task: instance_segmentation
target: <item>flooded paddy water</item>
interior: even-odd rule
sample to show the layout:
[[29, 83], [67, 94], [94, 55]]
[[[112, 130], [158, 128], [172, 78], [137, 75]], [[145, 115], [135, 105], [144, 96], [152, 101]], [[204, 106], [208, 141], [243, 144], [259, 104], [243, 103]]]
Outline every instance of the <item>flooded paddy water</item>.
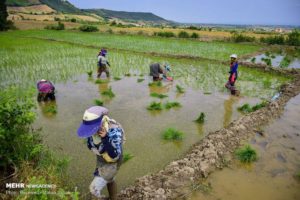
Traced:
[[[77, 186], [82, 193], [87, 192], [89, 184], [92, 179], [95, 165], [95, 157], [88, 149], [84, 141], [77, 137], [76, 131], [81, 121], [84, 110], [93, 105], [96, 98], [104, 101], [104, 106], [110, 110], [110, 116], [120, 122], [125, 129], [127, 141], [124, 146], [124, 151], [133, 155], [132, 159], [123, 164], [117, 176], [117, 181], [120, 189], [129, 185], [138, 177], [160, 170], [169, 162], [182, 156], [192, 145], [200, 140], [210, 131], [214, 131], [226, 126], [233, 120], [238, 118], [241, 114], [237, 111], [237, 107], [245, 103], [255, 104], [265, 98], [269, 99], [274, 95], [280, 85], [290, 80], [289, 78], [240, 67], [237, 86], [241, 92], [241, 97], [230, 96], [224, 85], [228, 77], [228, 66], [215, 62], [186, 59], [165, 58], [115, 51], [110, 51], [108, 57], [112, 66], [111, 71], [112, 77], [107, 83], [95, 84], [96, 56], [98, 49], [79, 47], [68, 44], [61, 44], [31, 39], [20, 39], [9, 42], [8, 48], [0, 51], [2, 57], [0, 83], [3, 87], [14, 84], [21, 88], [33, 88], [37, 80], [44, 78], [54, 82], [57, 90], [56, 102], [37, 104], [38, 117], [34, 125], [37, 128], [42, 127], [43, 142], [58, 154], [71, 158], [68, 170], [70, 184]], [[151, 62], [167, 63], [171, 65], [174, 82], [163, 82], [163, 87], [147, 86], [152, 81], [148, 75], [148, 67]], [[175, 128], [185, 133], [182, 142], [163, 142], [161, 135], [163, 130], [170, 127]], [[149, 111], [145, 108], [153, 101], [161, 102], [176, 101], [181, 104], [181, 108], [159, 111]], [[199, 125], [193, 121], [204, 111], [207, 117], [204, 125]], [[116, 96], [110, 100], [100, 94], [111, 87]], [[166, 99], [160, 100], [149, 96], [153, 92], [169, 95]], [[177, 84], [185, 88], [185, 94], [177, 94], [176, 89]], [[93, 69], [93, 77], [89, 78], [86, 72]], [[55, 107], [56, 113], [49, 113], [49, 107]], [[21, 59], [13, 59], [18, 55], [22, 54]], [[121, 77], [119, 81], [114, 80], [113, 77]], [[142, 78], [146, 80], [139, 83], [137, 80]], [[15, 42], [16, 48], [10, 44]], [[38, 46], [33, 42], [39, 42]]]
[[287, 68], [294, 68], [299, 69], [300, 67], [300, 56], [299, 49], [295, 49], [295, 50], [283, 50], [267, 52], [262, 54], [257, 55], [249, 59], [247, 59], [247, 61], [258, 64], [263, 63], [261, 64], [266, 64], [274, 67]]
[[[233, 162], [228, 168], [212, 173], [206, 181], [198, 187], [203, 191], [194, 191], [188, 199], [195, 200], [199, 199], [210, 200], [222, 199], [223, 200], [237, 200], [241, 199], [248, 200], [252, 199], [295, 200], [300, 198], [300, 181], [299, 177], [300, 167], [300, 127], [299, 123], [300, 113], [300, 94], [289, 101], [282, 116], [267, 126], [262, 128], [262, 134], [257, 134], [248, 141], [258, 152], [259, 157], [258, 161], [250, 165], [242, 165], [237, 161]], [[202, 190], [205, 186], [206, 190]]]

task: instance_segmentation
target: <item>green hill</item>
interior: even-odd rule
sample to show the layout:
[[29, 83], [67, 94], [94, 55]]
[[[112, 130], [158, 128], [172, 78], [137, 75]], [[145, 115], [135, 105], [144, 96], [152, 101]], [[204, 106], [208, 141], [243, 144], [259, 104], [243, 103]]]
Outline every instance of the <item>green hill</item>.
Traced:
[[131, 21], [142, 21], [160, 23], [167, 23], [170, 21], [165, 20], [165, 19], [153, 14], [154, 13], [138, 12], [133, 12], [119, 11], [115, 11], [103, 9], [84, 9], [83, 11], [91, 13], [94, 13], [104, 18], [108, 19], [117, 18], [122, 20]]
[[34, 5], [45, 4], [57, 11], [67, 13], [82, 13], [82, 11], [67, 1], [63, 0], [6, 0], [7, 7], [8, 6], [29, 6]]

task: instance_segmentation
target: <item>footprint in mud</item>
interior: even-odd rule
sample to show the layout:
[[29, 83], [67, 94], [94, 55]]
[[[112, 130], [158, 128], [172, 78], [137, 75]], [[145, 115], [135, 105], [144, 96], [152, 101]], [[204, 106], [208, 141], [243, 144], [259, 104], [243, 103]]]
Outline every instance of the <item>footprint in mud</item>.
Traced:
[[265, 141], [262, 141], [256, 144], [260, 145], [259, 146], [265, 150], [266, 150], [267, 146], [268, 146], [269, 142]]
[[284, 155], [281, 154], [283, 153], [278, 152], [276, 158], [277, 160], [283, 163], [286, 163], [287, 161]]
[[274, 169], [269, 172], [270, 173], [272, 177], [275, 177], [286, 172], [286, 169]]

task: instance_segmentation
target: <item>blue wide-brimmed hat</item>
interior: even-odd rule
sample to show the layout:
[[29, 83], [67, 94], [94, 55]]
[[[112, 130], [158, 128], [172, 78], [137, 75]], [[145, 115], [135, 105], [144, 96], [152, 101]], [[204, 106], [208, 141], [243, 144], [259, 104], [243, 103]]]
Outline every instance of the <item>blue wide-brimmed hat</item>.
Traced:
[[78, 136], [82, 138], [86, 138], [91, 136], [95, 134], [99, 129], [100, 128], [103, 116], [108, 114], [108, 109], [104, 108], [106, 107], [97, 106], [93, 106], [86, 110], [83, 116], [83, 120], [80, 126], [77, 131]]

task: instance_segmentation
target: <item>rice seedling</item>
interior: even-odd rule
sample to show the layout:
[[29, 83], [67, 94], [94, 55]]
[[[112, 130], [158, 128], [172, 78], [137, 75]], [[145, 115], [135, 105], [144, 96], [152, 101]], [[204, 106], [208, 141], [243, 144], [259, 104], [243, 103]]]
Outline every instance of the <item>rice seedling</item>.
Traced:
[[272, 62], [270, 58], [262, 58], [261, 60], [267, 64], [267, 66], [271, 66], [272, 64]]
[[160, 81], [157, 81], [147, 84], [152, 87], [152, 86], [161, 87], [162, 86], [162, 82]]
[[285, 68], [289, 66], [291, 62], [291, 60], [286, 56], [285, 56], [280, 63], [280, 65], [278, 65], [282, 68]]
[[166, 129], [164, 132], [163, 130], [162, 137], [165, 140], [182, 140], [183, 138], [184, 133], [177, 130], [173, 128], [170, 128]]
[[138, 81], [137, 82], [139, 83], [144, 81], [145, 79], [140, 78], [136, 80]]
[[155, 110], [162, 110], [162, 104], [159, 102], [151, 102], [149, 106], [148, 105], [147, 109], [152, 111]]
[[252, 63], [255, 63], [256, 59], [256, 57], [253, 57], [251, 60]]
[[168, 95], [156, 93], [151, 93], [150, 96], [153, 97], [159, 98], [162, 99], [168, 97]]
[[240, 148], [239, 149], [235, 151], [235, 156], [236, 154], [237, 159], [244, 163], [250, 163], [256, 161], [258, 158], [256, 151], [249, 145], [245, 145], [244, 147]]
[[244, 113], [248, 113], [252, 112], [252, 110], [251, 106], [247, 103], [243, 105], [239, 107], [238, 106], [238, 110]]
[[50, 113], [55, 114], [57, 113], [57, 107], [54, 105], [49, 105], [51, 106], [47, 106], [47, 108], [45, 110], [46, 113]]
[[134, 157], [132, 154], [125, 152], [123, 155], [123, 163], [127, 162], [128, 161]]
[[91, 71], [87, 71], [87, 75], [90, 77], [91, 77], [93, 73], [92, 69]]
[[296, 174], [296, 178], [300, 181], [300, 171]]
[[120, 77], [116, 77], [116, 76], [112, 78], [116, 81], [121, 80], [121, 78]]
[[102, 84], [110, 82], [108, 80], [98, 79], [94, 82], [97, 84]]
[[251, 107], [251, 106], [247, 103], [239, 107], [238, 106], [238, 110], [244, 113], [248, 113], [253, 112], [260, 109], [261, 108], [265, 107], [268, 103], [269, 102], [264, 101], [262, 102], [257, 104]]
[[132, 76], [131, 75], [131, 73], [125, 73], [124, 75], [128, 77]]
[[168, 109], [181, 107], [181, 104], [178, 102], [166, 102], [164, 105], [165, 108]]
[[202, 124], [205, 122], [205, 116], [206, 118], [205, 113], [201, 112], [199, 116], [195, 121], [196, 122]]
[[184, 88], [177, 84], [176, 87], [176, 91], [179, 93], [184, 93], [184, 91], [185, 93]]
[[100, 99], [95, 99], [94, 102], [97, 106], [103, 106], [103, 101], [99, 100]]
[[115, 97], [115, 94], [113, 92], [111, 87], [107, 90], [102, 92], [101, 94], [110, 98], [111, 98]]

